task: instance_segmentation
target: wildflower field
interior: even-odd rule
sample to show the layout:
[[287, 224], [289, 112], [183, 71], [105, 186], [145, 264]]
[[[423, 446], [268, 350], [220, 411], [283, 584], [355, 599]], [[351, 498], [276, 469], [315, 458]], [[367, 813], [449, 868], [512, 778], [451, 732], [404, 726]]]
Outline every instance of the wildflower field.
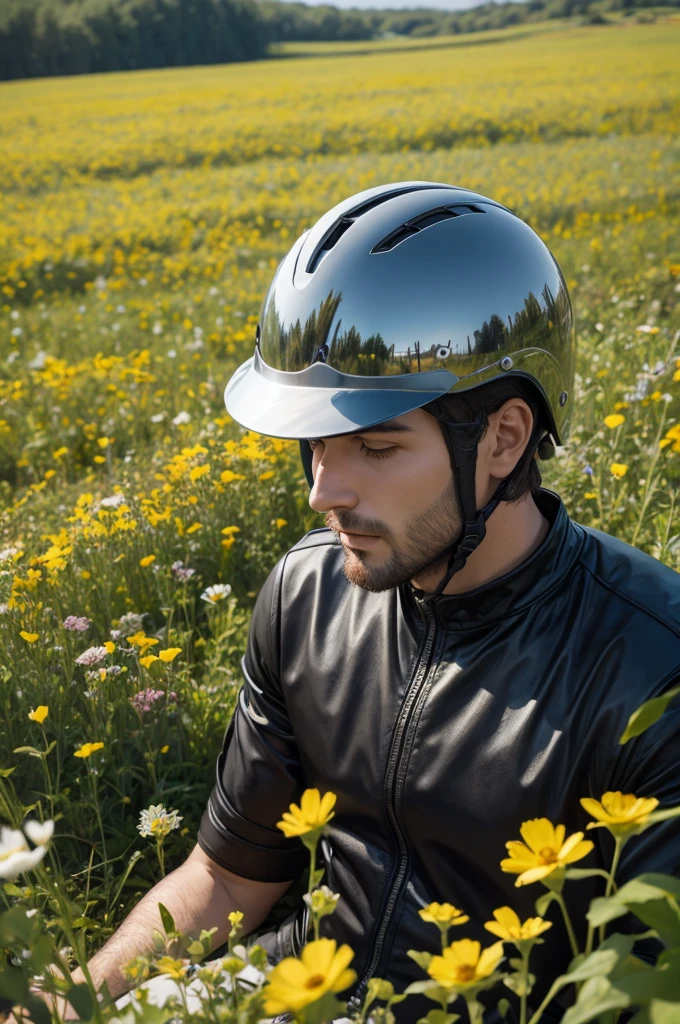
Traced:
[[[278, 262], [301, 232], [341, 198], [382, 182], [420, 178], [472, 188], [509, 206], [543, 237], [565, 273], [574, 308], [579, 350], [575, 424], [568, 447], [544, 469], [544, 482], [559, 491], [576, 521], [604, 529], [680, 570], [680, 16], [649, 24], [532, 27], [531, 33], [501, 32], [483, 46], [479, 35], [372, 48], [235, 65], [8, 83], [0, 88], [0, 821], [17, 830], [27, 815], [56, 822], [47, 862], [74, 910], [75, 934], [91, 954], [108, 938], [144, 892], [189, 854], [214, 777], [214, 762], [234, 704], [252, 602], [271, 567], [304, 532], [324, 523], [310, 508], [297, 445], [244, 433], [224, 412], [221, 393], [234, 368], [251, 354], [260, 303]], [[7, 902], [32, 894], [30, 875], [0, 887]], [[59, 944], [73, 946], [57, 915], [51, 929]]]

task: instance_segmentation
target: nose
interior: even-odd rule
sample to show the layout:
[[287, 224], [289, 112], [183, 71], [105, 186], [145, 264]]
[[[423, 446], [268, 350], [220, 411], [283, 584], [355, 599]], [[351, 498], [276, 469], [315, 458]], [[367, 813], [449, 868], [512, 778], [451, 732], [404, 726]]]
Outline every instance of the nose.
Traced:
[[326, 448], [321, 455], [314, 454], [312, 468], [314, 479], [314, 484], [309, 496], [309, 504], [312, 509], [321, 513], [325, 513], [337, 508], [353, 508], [358, 504], [359, 496], [352, 486], [345, 459], [331, 456]]

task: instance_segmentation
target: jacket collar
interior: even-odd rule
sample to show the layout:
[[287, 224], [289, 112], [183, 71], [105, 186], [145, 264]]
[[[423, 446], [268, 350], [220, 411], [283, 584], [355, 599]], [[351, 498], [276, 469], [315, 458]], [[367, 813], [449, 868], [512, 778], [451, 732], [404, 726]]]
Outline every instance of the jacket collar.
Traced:
[[[525, 561], [508, 573], [466, 593], [449, 595], [441, 594], [430, 603], [430, 608], [439, 624], [447, 630], [466, 630], [487, 625], [523, 610], [544, 597], [558, 585], [570, 571], [580, 551], [584, 538], [583, 530], [571, 520], [560, 497], [552, 491], [542, 488], [534, 500], [551, 525], [542, 543]], [[421, 618], [427, 618], [423, 591], [408, 583], [400, 588], [406, 604], [415, 604]]]

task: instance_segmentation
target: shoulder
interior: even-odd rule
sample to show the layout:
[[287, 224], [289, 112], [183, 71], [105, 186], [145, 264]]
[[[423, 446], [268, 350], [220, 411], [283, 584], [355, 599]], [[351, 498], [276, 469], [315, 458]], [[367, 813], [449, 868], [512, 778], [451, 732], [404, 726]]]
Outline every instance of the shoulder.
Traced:
[[578, 529], [585, 535], [579, 558], [581, 566], [591, 578], [594, 585], [606, 593], [608, 609], [613, 612], [618, 608], [621, 615], [634, 618], [642, 625], [646, 622], [651, 629], [655, 626], [680, 639], [680, 574], [638, 549], [597, 529], [577, 525]]

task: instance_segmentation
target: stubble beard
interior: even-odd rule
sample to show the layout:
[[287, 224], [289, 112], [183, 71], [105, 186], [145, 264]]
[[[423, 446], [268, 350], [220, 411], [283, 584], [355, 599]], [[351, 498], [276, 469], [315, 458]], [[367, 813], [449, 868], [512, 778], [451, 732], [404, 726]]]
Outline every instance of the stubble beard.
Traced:
[[427, 509], [412, 516], [406, 521], [405, 532], [407, 539], [406, 547], [397, 549], [392, 538], [381, 532], [380, 536], [390, 544], [391, 553], [382, 565], [374, 566], [367, 563], [372, 553], [345, 549], [343, 573], [350, 583], [372, 592], [380, 592], [400, 586], [426, 573], [442, 577], [447, 570], [450, 554], [446, 549], [453, 545], [461, 530], [462, 522], [454, 482], [452, 477], [449, 486]]

